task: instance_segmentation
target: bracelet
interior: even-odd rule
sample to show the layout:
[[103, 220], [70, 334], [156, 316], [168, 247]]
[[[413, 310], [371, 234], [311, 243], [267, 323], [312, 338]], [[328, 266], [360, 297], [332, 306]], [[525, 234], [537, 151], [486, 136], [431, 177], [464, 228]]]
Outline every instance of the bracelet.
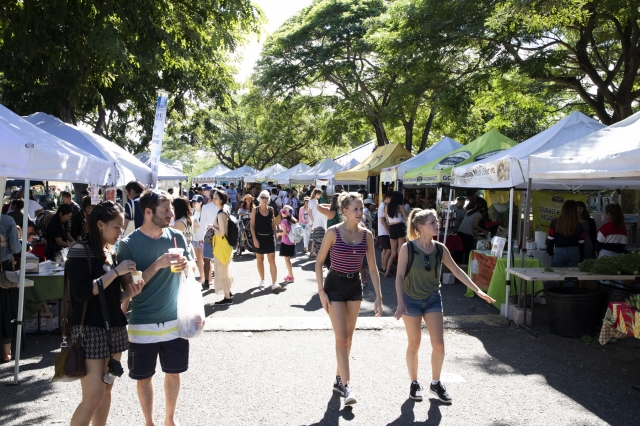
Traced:
[[113, 268], [113, 271], [116, 272], [117, 277], [119, 277], [119, 273], [118, 273], [117, 269]]

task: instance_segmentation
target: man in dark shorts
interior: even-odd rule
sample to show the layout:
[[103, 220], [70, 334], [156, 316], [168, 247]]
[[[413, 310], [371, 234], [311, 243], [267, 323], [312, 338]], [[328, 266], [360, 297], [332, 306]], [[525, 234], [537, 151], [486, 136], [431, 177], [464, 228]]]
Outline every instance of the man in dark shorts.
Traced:
[[391, 245], [390, 241], [388, 224], [384, 212], [385, 206], [390, 202], [393, 191], [387, 191], [384, 195], [384, 199], [378, 209], [378, 234], [377, 238], [382, 251], [382, 261], [380, 271], [384, 273], [386, 272], [384, 268], [388, 261], [388, 259], [391, 253]]
[[[153, 416], [153, 397], [154, 393], [152, 379], [155, 372], [158, 355], [165, 377], [164, 384], [166, 403], [165, 425], [174, 425], [176, 407], [180, 386], [180, 374], [188, 370], [189, 341], [179, 337], [177, 322], [177, 299], [179, 283], [181, 274], [172, 272], [172, 267], [176, 270], [191, 273], [192, 261], [186, 241], [182, 233], [169, 227], [173, 213], [171, 207], [171, 197], [167, 192], [147, 190], [140, 197], [139, 204], [144, 216], [144, 224], [119, 243], [118, 261], [131, 260], [136, 262], [137, 269], [141, 271], [145, 284], [142, 292], [131, 300], [131, 313], [128, 330], [129, 342], [128, 360], [129, 376], [137, 381], [137, 391], [147, 426], [154, 423]], [[182, 249], [182, 254], [170, 254], [169, 249], [176, 247]]]

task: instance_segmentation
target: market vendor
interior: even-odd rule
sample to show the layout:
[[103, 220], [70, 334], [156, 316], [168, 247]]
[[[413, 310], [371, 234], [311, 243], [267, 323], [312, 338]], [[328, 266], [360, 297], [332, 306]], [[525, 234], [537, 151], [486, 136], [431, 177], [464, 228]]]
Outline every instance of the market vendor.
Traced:
[[488, 232], [479, 225], [481, 221], [487, 214], [488, 209], [486, 201], [482, 198], [478, 198], [474, 208], [468, 211], [458, 229], [458, 236], [462, 239], [463, 245], [463, 259], [467, 259], [474, 246], [474, 232], [484, 235]]

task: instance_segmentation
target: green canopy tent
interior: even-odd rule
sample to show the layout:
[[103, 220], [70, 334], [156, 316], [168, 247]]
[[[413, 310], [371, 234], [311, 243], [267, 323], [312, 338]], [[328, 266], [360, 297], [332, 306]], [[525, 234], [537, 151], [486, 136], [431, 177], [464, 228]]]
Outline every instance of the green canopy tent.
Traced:
[[403, 177], [403, 186], [408, 187], [437, 186], [448, 185], [450, 181], [453, 167], [476, 162], [516, 145], [518, 143], [511, 139], [492, 129], [473, 141], [441, 157], [421, 166], [406, 172]]

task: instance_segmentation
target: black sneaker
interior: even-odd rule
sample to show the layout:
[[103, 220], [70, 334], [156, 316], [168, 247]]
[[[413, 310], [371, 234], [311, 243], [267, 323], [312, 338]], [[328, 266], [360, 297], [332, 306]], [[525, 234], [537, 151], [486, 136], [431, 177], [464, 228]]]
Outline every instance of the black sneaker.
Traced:
[[422, 401], [423, 399], [422, 388], [418, 382], [414, 380], [411, 384], [410, 389], [410, 398], [417, 401]]
[[209, 290], [210, 288], [209, 282], [208, 281], [204, 281], [202, 284], [202, 290]]
[[345, 394], [344, 386], [340, 376], [336, 376], [336, 380], [333, 385], [333, 391], [338, 393], [342, 396], [346, 395]]
[[230, 298], [233, 299], [234, 298], [234, 294], [230, 292]]
[[441, 402], [449, 404], [452, 403], [452, 399], [447, 392], [445, 387], [444, 387], [440, 381], [438, 381], [436, 385], [432, 384], [430, 386], [430, 392], [436, 396]]
[[225, 298], [220, 301], [214, 303], [214, 305], [231, 305], [233, 304], [233, 300], [230, 298]]

